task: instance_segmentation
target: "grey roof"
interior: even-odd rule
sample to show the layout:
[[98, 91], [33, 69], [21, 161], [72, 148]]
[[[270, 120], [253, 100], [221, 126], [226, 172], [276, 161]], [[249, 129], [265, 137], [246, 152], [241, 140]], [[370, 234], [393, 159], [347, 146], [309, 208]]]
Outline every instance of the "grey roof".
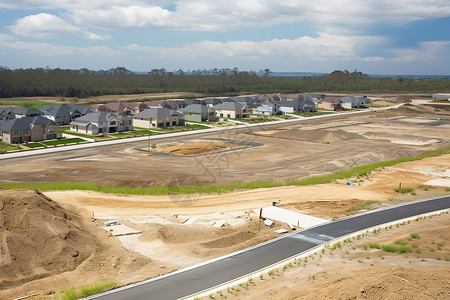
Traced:
[[179, 109], [182, 112], [192, 113], [199, 114], [207, 114], [210, 110], [211, 112], [211, 108], [206, 106], [207, 105], [195, 104], [191, 104], [187, 106]]
[[297, 107], [299, 106], [299, 102], [296, 100], [292, 100], [294, 101], [282, 101], [278, 104], [280, 104], [280, 107]]
[[174, 110], [170, 109], [162, 107], [164, 108], [155, 108], [147, 109], [135, 115], [134, 118], [145, 119], [157, 119], [164, 118], [172, 116], [177, 116], [181, 115], [181, 114]]
[[95, 112], [93, 111], [95, 110], [88, 105], [81, 105], [71, 104], [70, 106], [69, 104], [70, 110], [71, 114], [72, 113], [76, 111], [77, 111], [84, 115], [91, 112]]
[[221, 99], [215, 98], [211, 98], [207, 99], [203, 99], [203, 101], [207, 104], [212, 104], [214, 105], [219, 104], [223, 102]]
[[15, 114], [12, 108], [0, 108], [0, 119], [1, 117], [1, 116], [5, 116], [5, 118], [8, 114], [12, 113], [11, 114], [15, 115]]
[[205, 100], [195, 99], [186, 99], [182, 100], [184, 101], [186, 105], [197, 104], [207, 104], [203, 101]]
[[107, 112], [92, 112], [94, 113], [89, 113], [81, 117], [77, 118], [69, 124], [75, 124], [100, 123], [108, 121], [114, 118], [118, 119], [119, 120], [131, 120], [131, 118], [124, 116], [120, 116], [113, 113]]
[[44, 107], [40, 109], [44, 114], [45, 115], [57, 117], [55, 116], [62, 116], [71, 115], [72, 111], [70, 106], [66, 104], [56, 104], [58, 105], [53, 105]]
[[22, 115], [24, 116], [34, 114], [42, 115], [43, 113], [43, 112], [37, 109], [27, 108], [12, 108], [13, 112], [17, 115]]
[[214, 109], [221, 110], [226, 110], [239, 111], [243, 109], [244, 107], [245, 106], [241, 104], [236, 102], [227, 102], [219, 104], [218, 104], [214, 106]]
[[364, 96], [346, 96], [348, 97], [343, 97], [339, 99], [343, 102], [350, 103], [354, 103], [358, 101], [364, 100], [364, 101], [368, 100], [368, 98]]
[[8, 120], [4, 120], [0, 121], [0, 130], [10, 132], [10, 131], [29, 130], [32, 128], [32, 125], [42, 125], [46, 127], [50, 125], [56, 125], [56, 123], [52, 121], [47, 118], [40, 116], [36, 116], [38, 117], [26, 117], [15, 119]]

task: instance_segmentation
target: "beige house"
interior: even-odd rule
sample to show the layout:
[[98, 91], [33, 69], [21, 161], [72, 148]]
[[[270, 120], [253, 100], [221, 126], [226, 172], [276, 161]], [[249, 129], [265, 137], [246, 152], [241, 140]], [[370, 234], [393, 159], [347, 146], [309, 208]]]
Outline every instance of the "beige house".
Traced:
[[213, 106], [213, 107], [216, 112], [217, 117], [222, 118], [243, 118], [247, 117], [247, 112], [244, 105], [236, 102], [225, 102]]
[[155, 108], [147, 109], [133, 116], [133, 127], [150, 128], [162, 128], [183, 125], [185, 123], [183, 114], [182, 114], [174, 110], [162, 107], [164, 108]]
[[132, 118], [122, 115], [117, 115], [113, 113], [105, 112], [93, 112], [81, 117], [74, 120], [70, 123], [70, 131], [74, 131], [82, 133], [92, 134], [97, 135], [95, 134], [111, 133], [129, 131], [133, 130], [132, 122]]
[[15, 119], [0, 121], [0, 141], [7, 143], [15, 144], [40, 141], [45, 140], [55, 139], [60, 137], [59, 128], [56, 123], [42, 116], [36, 117], [26, 117]]

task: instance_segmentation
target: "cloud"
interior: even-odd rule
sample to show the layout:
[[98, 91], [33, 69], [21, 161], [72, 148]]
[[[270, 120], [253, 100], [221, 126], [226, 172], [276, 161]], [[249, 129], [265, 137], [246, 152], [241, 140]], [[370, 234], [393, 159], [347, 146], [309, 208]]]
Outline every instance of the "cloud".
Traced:
[[426, 42], [419, 43], [419, 47], [414, 48], [392, 49], [391, 51], [395, 56], [389, 60], [399, 63], [412, 63], [410, 62], [432, 63], [441, 60], [443, 65], [447, 64], [450, 68], [448, 61], [450, 50], [450, 41], [430, 41]]
[[71, 57], [75, 55], [83, 55], [92, 56], [96, 55], [101, 56], [113, 56], [121, 54], [121, 52], [108, 47], [103, 46], [81, 47], [67, 46], [49, 43], [27, 42], [22, 41], [18, 40], [14, 40], [9, 38], [3, 38], [0, 34], [0, 47], [7, 49], [19, 50], [35, 54], [39, 54], [43, 56], [65, 56], [70, 55]]
[[112, 37], [109, 35], [98, 35], [94, 33], [87, 31], [85, 32], [84, 33], [84, 38], [90, 40], [104, 40], [109, 39]]
[[376, 57], [359, 57], [358, 52], [361, 48], [362, 43], [368, 46], [372, 43], [380, 43], [384, 39], [380, 37], [359, 37], [341, 36], [325, 34], [321, 34], [316, 38], [305, 36], [295, 39], [276, 39], [258, 42], [248, 41], [229, 41], [225, 42], [213, 41], [203, 41], [186, 45], [182, 47], [161, 47], [143, 46], [132, 44], [122, 48], [126, 50], [146, 52], [161, 57], [179, 57], [179, 56], [195, 58], [199, 57], [219, 59], [224, 58], [251, 59], [281, 58], [286, 59], [293, 59], [297, 61], [372, 61], [380, 61], [384, 58]]
[[[326, 29], [333, 30], [337, 27], [343, 30], [354, 30], [359, 28], [354, 25], [368, 25], [378, 23], [403, 23], [416, 20], [441, 18], [450, 16], [450, 2], [446, 0], [399, 0], [395, 1], [389, 0], [370, 1], [364, 0], [320, 0], [312, 1], [280, 0], [250, 0], [246, 1], [238, 0], [178, 0], [174, 1], [162, 0], [98, 0], [94, 1], [80, 0], [69, 1], [65, 0], [0, 0], [0, 7], [22, 9], [44, 9], [65, 10], [78, 26], [87, 26], [109, 28], [147, 28], [156, 27], [205, 31], [229, 31], [247, 27], [259, 27], [290, 23], [307, 22], [313, 23], [320, 28], [323, 33]], [[165, 8], [175, 3], [175, 11], [171, 11]]]
[[56, 36], [61, 36], [74, 33], [80, 30], [80, 29], [72, 25], [66, 21], [56, 16], [50, 14], [44, 13], [39, 13], [41, 14], [27, 16], [23, 18], [18, 19], [14, 25], [8, 27], [12, 32], [18, 35], [28, 37], [46, 38], [50, 38]]

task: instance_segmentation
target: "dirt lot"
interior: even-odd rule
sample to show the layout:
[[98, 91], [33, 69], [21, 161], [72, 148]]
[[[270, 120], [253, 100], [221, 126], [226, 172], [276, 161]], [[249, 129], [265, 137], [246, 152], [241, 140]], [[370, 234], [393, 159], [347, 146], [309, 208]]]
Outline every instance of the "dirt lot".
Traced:
[[[162, 274], [259, 243], [276, 236], [274, 229], [288, 227], [278, 221], [275, 228], [264, 227], [259, 235], [256, 215], [252, 210], [271, 205], [273, 201], [281, 201], [281, 207], [327, 219], [381, 206], [448, 193], [445, 187], [428, 186], [428, 180], [442, 180], [449, 177], [450, 155], [405, 163], [372, 172], [369, 176], [348, 179], [356, 186], [348, 186], [344, 180], [329, 184], [301, 187], [287, 187], [239, 191], [227, 194], [151, 196], [124, 196], [85, 191], [46, 192], [44, 196], [33, 191], [0, 191], [1, 202], [14, 204], [0, 215], [2, 238], [0, 264], [0, 298], [12, 298], [40, 292], [37, 298], [63, 288], [110, 279], [125, 284]], [[37, 156], [29, 159], [0, 161], [1, 182], [37, 182], [68, 181], [91, 182], [104, 185], [145, 186], [172, 184], [175, 177], [179, 183], [222, 183], [246, 180], [277, 180], [302, 177], [422, 152], [440, 147], [448, 147], [450, 139], [450, 113], [433, 108], [405, 106], [395, 111], [370, 113], [338, 118], [314, 120], [281, 126], [211, 135], [201, 135], [201, 139], [243, 141], [260, 145], [232, 151], [189, 156], [154, 153], [150, 156], [136, 155], [134, 147], [143, 147], [145, 143]], [[316, 258], [305, 266], [292, 268], [274, 279], [265, 278], [249, 290], [241, 289], [237, 296], [227, 294], [229, 298], [252, 298], [295, 299], [312, 295], [314, 299], [325, 299], [329, 295], [341, 294], [343, 298], [400, 299], [403, 294], [409, 299], [448, 299], [449, 268], [448, 263], [450, 238], [447, 231], [450, 221], [447, 215], [385, 231], [368, 239], [382, 238], [380, 244], [406, 238], [411, 231], [419, 232], [421, 255], [391, 256], [376, 250], [361, 250], [357, 241], [330, 255]], [[104, 221], [115, 220], [143, 233], [117, 238], [109, 237], [101, 226]], [[18, 242], [28, 241], [34, 250], [47, 241], [54, 245], [50, 251], [21, 252]], [[160, 140], [160, 144], [175, 143], [190, 148], [192, 137]], [[400, 182], [406, 187], [413, 188], [415, 195], [399, 195], [393, 191]], [[211, 227], [215, 222], [224, 222], [224, 228]], [[62, 262], [51, 266], [45, 265], [49, 260]], [[91, 223], [89, 216], [93, 211], [97, 220]], [[437, 243], [443, 243], [442, 250], [437, 250]], [[80, 247], [79, 240], [88, 241]], [[33, 225], [45, 220], [40, 226]]]
[[[301, 121], [292, 124], [257, 128], [241, 131], [233, 130], [220, 133], [198, 135], [204, 140], [211, 140], [211, 144], [218, 140], [254, 143], [260, 145], [226, 152], [214, 152], [208, 155], [196, 156], [180, 156], [174, 157], [156, 153], [150, 156], [136, 155], [134, 149], [140, 147], [147, 147], [147, 142], [74, 151], [60, 154], [42, 155], [27, 159], [17, 159], [0, 162], [2, 173], [0, 183], [11, 182], [53, 182], [58, 181], [89, 182], [101, 185], [122, 186], [156, 186], [171, 183], [176, 175], [179, 182], [194, 184], [210, 184], [262, 180], [281, 180], [302, 178], [316, 174], [321, 174], [364, 164], [417, 154], [423, 151], [448, 146], [450, 139], [450, 112], [429, 109], [421, 107], [410, 106], [386, 112], [369, 112], [365, 114]], [[173, 142], [182, 143], [192, 140], [192, 136], [158, 140], [154, 140], [157, 145]], [[275, 132], [277, 134], [261, 134], [262, 131]]]
[[[395, 300], [404, 299], [450, 299], [450, 234], [447, 229], [450, 224], [450, 214], [446, 214], [428, 219], [412, 222], [399, 228], [383, 229], [377, 234], [370, 233], [366, 237], [354, 240], [334, 250], [330, 250], [307, 257], [307, 261], [302, 260], [291, 267], [281, 268], [275, 276], [265, 275], [261, 278], [254, 278], [250, 286], [242, 285], [221, 293], [229, 299], [365, 299], [391, 299]], [[395, 243], [404, 243], [413, 252], [403, 254], [391, 253], [378, 249], [370, 249], [367, 244], [392, 245], [399, 246]], [[411, 239], [411, 233], [417, 234], [420, 239]], [[219, 294], [213, 294], [216, 299], [222, 298]]]

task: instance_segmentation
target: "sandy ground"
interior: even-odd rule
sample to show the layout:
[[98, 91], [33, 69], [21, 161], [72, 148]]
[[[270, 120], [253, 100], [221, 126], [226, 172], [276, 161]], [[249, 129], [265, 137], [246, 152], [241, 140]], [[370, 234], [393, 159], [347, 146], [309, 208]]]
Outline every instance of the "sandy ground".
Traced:
[[[232, 151], [216, 151], [206, 155], [172, 156], [162, 153], [154, 153], [150, 156], [133, 154], [135, 148], [147, 147], [147, 142], [132, 143], [124, 145], [73, 151], [65, 153], [38, 156], [28, 159], [14, 159], [0, 162], [1, 175], [0, 183], [11, 182], [53, 182], [57, 181], [88, 182], [105, 186], [136, 186], [147, 187], [171, 184], [175, 178], [183, 184], [220, 184], [232, 182], [263, 180], [280, 180], [297, 179], [369, 163], [418, 154], [424, 151], [448, 146], [450, 142], [450, 112], [415, 107], [411, 106], [386, 112], [369, 112], [365, 114], [324, 119], [308, 120], [304, 122], [273, 126], [243, 131], [229, 131], [220, 133], [199, 135], [194, 138], [210, 141], [211, 145], [218, 142], [233, 143], [250, 143], [254, 146]], [[155, 140], [155, 144], [180, 143], [189, 147], [193, 136], [182, 138], [171, 138]], [[275, 131], [275, 134], [261, 134], [261, 131]], [[420, 123], [424, 120], [430, 121], [425, 123]]]
[[[10, 282], [12, 273], [3, 273], [0, 298], [13, 298], [40, 292], [38, 298], [61, 289], [107, 279], [116, 280], [119, 285], [142, 280], [250, 246], [277, 236], [274, 229], [289, 228], [278, 221], [275, 228], [264, 227], [259, 234], [257, 217], [249, 211], [280, 201], [281, 207], [327, 219], [357, 212], [363, 208], [373, 208], [448, 193], [445, 187], [424, 186], [427, 181], [448, 178], [450, 167], [450, 154], [439, 157], [404, 163], [372, 172], [369, 176], [347, 179], [356, 185], [346, 186], [346, 180], [315, 186], [260, 189], [221, 194], [153, 196], [124, 196], [85, 191], [52, 191], [44, 193], [54, 202], [59, 217], [50, 218], [49, 225], [40, 229], [51, 236], [64, 214], [69, 215], [75, 223], [71, 226], [90, 236], [85, 239], [94, 241], [85, 248], [87, 258], [74, 261], [70, 270], [58, 268], [50, 272], [38, 268], [34, 274], [43, 274], [38, 278], [24, 278], [23, 285], [20, 281]], [[225, 139], [263, 144], [223, 155], [181, 156], [154, 155], [150, 156], [135, 155], [131, 145], [38, 156], [25, 161], [15, 160], [0, 162], [1, 173], [0, 182], [30, 182], [75, 181], [127, 186], [149, 186], [173, 183], [175, 177], [180, 184], [226, 182], [248, 180], [298, 178], [416, 153], [448, 145], [450, 138], [448, 112], [426, 108], [406, 107], [393, 112], [380, 112], [328, 120], [312, 120], [305, 123], [267, 129], [268, 133], [261, 135], [261, 128], [250, 132], [228, 134], [221, 139], [217, 135], [201, 136], [215, 141]], [[342, 254], [353, 261], [349, 268], [342, 268], [342, 262], [332, 262], [343, 275], [334, 275], [333, 271], [314, 269], [307, 272], [316, 279], [309, 279], [303, 271], [299, 282], [285, 279], [287, 285], [293, 289], [286, 293], [282, 282], [273, 281], [270, 287], [238, 294], [236, 298], [249, 298], [253, 294], [259, 298], [292, 299], [307, 297], [302, 291], [307, 291], [317, 299], [325, 299], [320, 291], [327, 290], [331, 296], [351, 282], [355, 283], [357, 293], [342, 298], [355, 298], [375, 293], [363, 279], [392, 274], [412, 282], [419, 282], [420, 291], [424, 290], [422, 283], [439, 287], [430, 291], [429, 299], [439, 299], [442, 280], [448, 283], [448, 270], [433, 273], [433, 268], [441, 265], [449, 255], [447, 244], [450, 237], [440, 229], [449, 227], [438, 222], [429, 233], [434, 242], [446, 245], [439, 264], [426, 255], [419, 259], [426, 259], [426, 268], [410, 271], [405, 261], [396, 256], [390, 261], [387, 254], [372, 266], [358, 262], [352, 251]], [[109, 237], [101, 226], [104, 221], [115, 219], [143, 234], [119, 238]], [[3, 242], [0, 270], [5, 271], [23, 260], [12, 260], [10, 244]], [[393, 137], [406, 139], [423, 138], [426, 130], [428, 139], [436, 139], [437, 142], [409, 144], [395, 143]], [[25, 211], [24, 216], [33, 216], [32, 221], [19, 222], [18, 232], [33, 225], [43, 214], [34, 215], [39, 209]], [[0, 191], [1, 195], [21, 199], [28, 203], [28, 192]], [[401, 181], [402, 187], [412, 187], [417, 195], [398, 195], [393, 191]], [[380, 140], [367, 138], [365, 132], [383, 132], [386, 137]], [[380, 282], [389, 295], [397, 294], [389, 288], [392, 277]], [[32, 262], [24, 260], [20, 270], [33, 269]], [[172, 139], [160, 143], [176, 143], [190, 145], [182, 139]], [[211, 227], [217, 221], [224, 221], [225, 226], [220, 228]], [[362, 276], [347, 278], [352, 275], [352, 270], [361, 271]], [[67, 242], [64, 238], [58, 242], [62, 250]], [[91, 223], [89, 216], [93, 211], [97, 221]], [[326, 277], [335, 281], [322, 282], [319, 277]], [[382, 299], [384, 294], [374, 294], [373, 299]], [[308, 287], [297, 288], [303, 281]], [[425, 255], [427, 247], [419, 246]], [[405, 265], [398, 268], [397, 260]], [[331, 140], [323, 144], [324, 137]], [[355, 246], [355, 253], [361, 250]]]
[[[222, 291], [223, 297], [218, 293], [211, 295], [216, 299], [221, 299], [225, 296], [229, 299], [395, 299], [450, 299], [450, 234], [448, 230], [450, 223], [450, 214], [445, 214], [428, 219], [415, 221], [403, 226], [383, 229], [378, 234], [370, 233], [364, 238], [355, 239], [348, 243], [341, 243], [341, 247], [335, 250], [327, 249], [324, 253], [320, 252], [299, 261], [290, 267], [280, 268], [274, 276], [265, 275], [259, 278], [254, 278], [250, 285], [242, 285]], [[398, 246], [399, 240], [413, 252], [401, 254], [386, 252], [382, 250], [369, 248], [367, 244], [392, 245]], [[411, 233], [418, 234], [419, 239], [411, 239]]]

